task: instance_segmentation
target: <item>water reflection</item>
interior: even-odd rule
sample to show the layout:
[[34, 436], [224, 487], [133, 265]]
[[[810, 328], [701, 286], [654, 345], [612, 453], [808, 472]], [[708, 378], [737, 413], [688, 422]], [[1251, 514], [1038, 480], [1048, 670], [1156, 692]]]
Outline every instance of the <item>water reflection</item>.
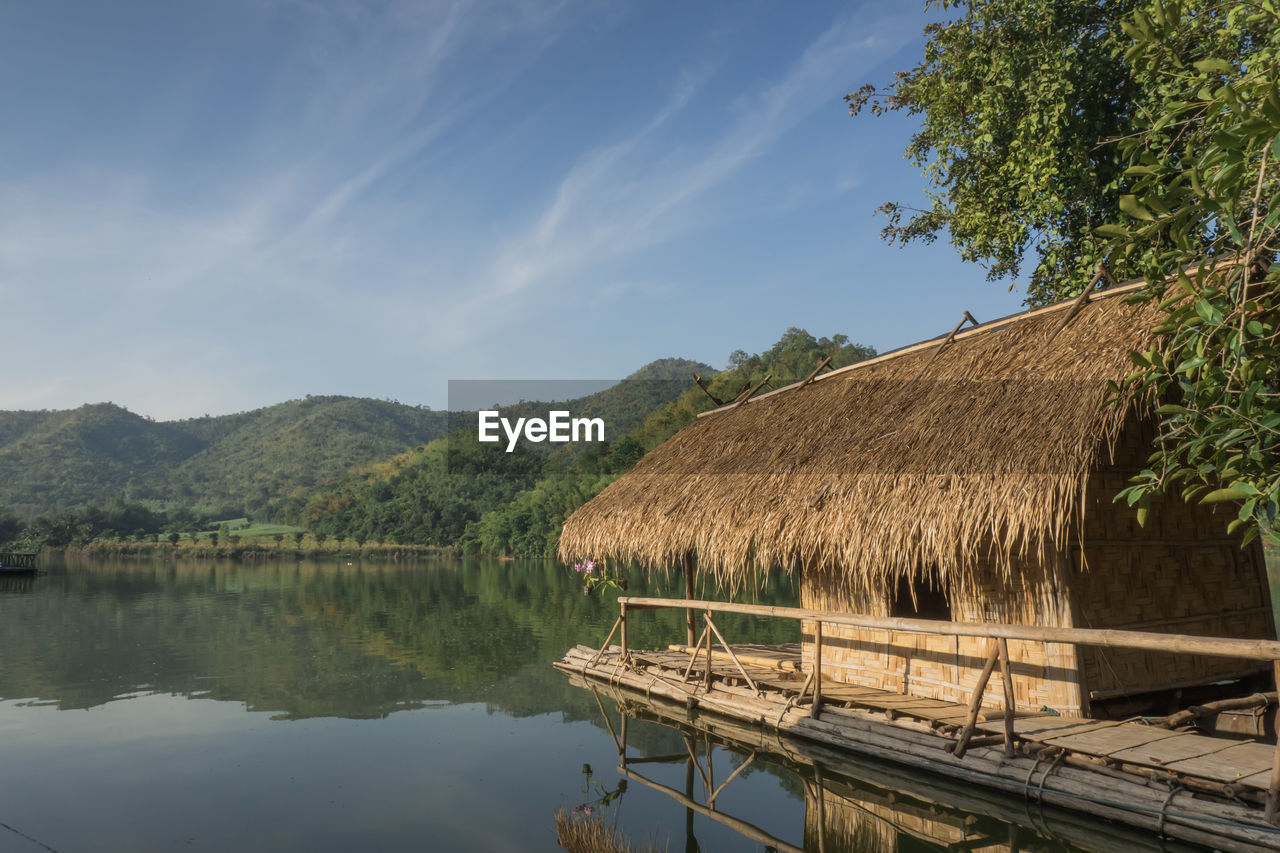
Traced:
[[[1086, 853], [1117, 850], [1186, 853], [1198, 849], [1071, 812], [1062, 811], [994, 791], [866, 759], [735, 720], [691, 712], [675, 704], [569, 676], [569, 680], [593, 696], [607, 738], [618, 757], [617, 773], [634, 788], [640, 784], [665, 795], [686, 814], [684, 851], [706, 850], [702, 836], [708, 826], [726, 827], [736, 833], [744, 846], [787, 852], [862, 853], [866, 851], [958, 851]], [[804, 799], [803, 832], [773, 821], [769, 812], [731, 805], [733, 788], [754, 772], [774, 775], [780, 786]], [[565, 824], [574, 817], [561, 814], [556, 821], [561, 835], [568, 835]]]
[[[558, 850], [548, 815], [583, 796], [576, 773], [584, 762], [608, 770], [611, 754], [598, 740], [598, 711], [590, 693], [571, 686], [551, 665], [572, 644], [599, 643], [618, 613], [614, 597], [586, 598], [571, 570], [548, 562], [438, 561], [413, 565], [141, 561], [59, 563], [45, 557], [39, 577], [0, 585], [0, 850], [121, 851], [192, 849], [252, 851], [449, 850]], [[625, 798], [629, 833], [670, 837], [674, 830], [651, 794], [634, 792], [609, 804], [615, 814]], [[650, 644], [683, 636], [683, 613], [635, 620], [636, 637]], [[799, 802], [783, 795], [768, 808], [796, 818]], [[766, 600], [793, 604], [794, 594], [774, 590]]]
[[[574, 573], [551, 561], [436, 561], [410, 565], [300, 561], [248, 564], [223, 561], [46, 561], [38, 578], [5, 578], [0, 589], [0, 698], [31, 698], [65, 709], [89, 708], [147, 692], [243, 702], [249, 710], [273, 712], [280, 720], [319, 717], [374, 718], [431, 704], [480, 702], [517, 717], [563, 710], [590, 712], [590, 700], [568, 686], [547, 664], [576, 643], [598, 643], [617, 613], [612, 596], [585, 597]], [[676, 613], [636, 626], [637, 641], [679, 636]], [[785, 588], [759, 600], [786, 604], [792, 593]], [[636, 581], [637, 593], [663, 590]]]

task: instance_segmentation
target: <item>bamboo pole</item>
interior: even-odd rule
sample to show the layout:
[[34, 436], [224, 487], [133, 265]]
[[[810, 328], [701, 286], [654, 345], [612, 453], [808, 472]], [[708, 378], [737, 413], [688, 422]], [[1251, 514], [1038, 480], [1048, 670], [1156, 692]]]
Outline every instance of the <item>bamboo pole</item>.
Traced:
[[696, 663], [699, 651], [708, 629], [704, 627], [703, 633], [698, 638], [696, 644], [691, 644], [690, 648], [692, 649], [691, 653], [690, 662], [683, 675], [682, 682], [687, 682], [692, 671]]
[[730, 658], [753, 692], [759, 693], [759, 689], [754, 681], [746, 671], [734, 652], [714, 623], [711, 619], [709, 612], [706, 618], [707, 626], [714, 634], [728, 654]]
[[620, 758], [624, 756], [624, 750], [606, 713], [600, 699], [598, 692], [592, 687], [591, 692], [606, 726], [612, 738]]
[[[1277, 808], [1280, 804], [1280, 707], [1277, 707], [1275, 719], [1275, 727], [1277, 735], [1277, 744], [1273, 750], [1273, 764], [1265, 810], [1265, 819], [1272, 824], [1277, 824]], [[1276, 682], [1277, 692], [1280, 692], [1280, 661], [1276, 661], [1273, 665], [1273, 674]]]
[[697, 759], [695, 751], [693, 747], [693, 741], [691, 736], [685, 736], [685, 744], [687, 753], [704, 785], [704, 793], [709, 795], [712, 789], [708, 777], [701, 764]]
[[825, 788], [820, 764], [815, 761], [813, 766], [815, 797], [817, 810], [818, 838], [819, 853], [825, 853], [826, 828], [825, 799]]
[[[691, 550], [685, 550], [683, 557], [683, 565], [685, 576], [686, 597], [691, 600], [694, 596], [693, 557]], [[695, 612], [693, 608], [686, 608], [686, 637], [687, 645], [694, 646]]]
[[825, 356], [805, 379], [797, 385], [791, 386], [797, 390], [806, 386], [812, 382], [823, 369], [829, 367], [831, 360], [831, 356]]
[[713, 662], [712, 661], [712, 639], [710, 629], [710, 610], [707, 610], [704, 617], [706, 622], [705, 640], [706, 668], [704, 675], [704, 690], [709, 691], [711, 683]]
[[750, 400], [753, 395], [770, 380], [772, 374], [764, 376], [766, 377], [753, 388], [740, 400], [734, 405], [734, 408], [740, 407]]
[[817, 718], [821, 711], [821, 664], [823, 651], [822, 646], [822, 623], [819, 619], [815, 624], [815, 643], [813, 676], [814, 694], [813, 703], [810, 710], [810, 717]]
[[1280, 642], [1272, 640], [1254, 640], [1104, 629], [1066, 628], [1005, 623], [977, 623], [868, 616], [802, 608], [698, 600], [643, 597], [623, 597], [619, 599], [633, 609], [678, 608], [694, 607], [706, 610], [802, 620], [818, 620], [840, 626], [936, 635], [998, 638], [1182, 653], [1265, 661], [1271, 663], [1280, 659]]
[[[690, 812], [686, 828], [687, 834], [692, 838], [692, 813], [695, 812], [725, 825], [747, 838], [789, 853], [805, 853], [802, 849], [770, 835], [754, 825], [724, 813], [716, 811], [694, 801], [692, 797], [681, 793], [675, 789], [654, 781], [626, 768], [620, 767], [619, 771], [628, 778], [641, 783], [672, 798], [685, 807]], [[693, 772], [691, 767], [688, 772], [690, 780]]]
[[745, 762], [738, 766], [715, 790], [708, 799], [708, 806], [713, 806], [715, 800], [728, 785], [730, 783], [753, 763], [756, 757], [756, 753], [752, 752]]
[[981, 705], [982, 698], [988, 682], [997, 662], [999, 654], [999, 648], [997, 642], [993, 640], [990, 645], [990, 652], [971, 697], [968, 718], [954, 749], [954, 755], [958, 758], [963, 758], [971, 738], [975, 731]]
[[627, 615], [627, 605], [625, 601], [620, 601], [620, 615], [619, 619], [620, 625], [620, 638], [622, 658], [626, 659], [628, 652]]
[[1265, 693], [1256, 693], [1249, 696], [1226, 699], [1209, 702], [1199, 705], [1194, 705], [1150, 724], [1170, 729], [1216, 715], [1225, 711], [1262, 707], [1277, 703], [1277, 691]]
[[1011, 757], [1014, 755], [1014, 743], [1015, 739], [1014, 722], [1016, 707], [1007, 640], [1001, 637], [997, 641], [1000, 659], [1005, 708], [1004, 729], [1005, 740], [1004, 745], [1005, 756]]
[[587, 663], [584, 667], [593, 665], [604, 653], [611, 639], [621, 623], [621, 617], [614, 624], [601, 647]]

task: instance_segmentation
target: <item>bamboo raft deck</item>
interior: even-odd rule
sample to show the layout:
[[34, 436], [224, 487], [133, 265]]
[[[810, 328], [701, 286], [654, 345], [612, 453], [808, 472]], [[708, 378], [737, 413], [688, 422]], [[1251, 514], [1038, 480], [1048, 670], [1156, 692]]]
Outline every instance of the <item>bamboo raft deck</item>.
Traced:
[[[1001, 708], [981, 708], [966, 752], [955, 748], [973, 709], [960, 704], [819, 679], [818, 689], [810, 692], [811, 675], [801, 670], [799, 646], [730, 646], [706, 656], [698, 646], [676, 644], [662, 650], [638, 651], [612, 646], [599, 650], [577, 645], [555, 666], [565, 672], [738, 720], [755, 726], [1020, 794], [1045, 803], [1122, 821], [1169, 837], [1230, 851], [1280, 850], [1280, 829], [1266, 822], [1263, 809], [1272, 775], [1274, 748], [1264, 744], [1229, 740], [1145, 725], [1138, 721], [1101, 721], [1021, 711], [1010, 722]], [[1012, 749], [1002, 747], [1006, 730], [1013, 733]], [[816, 694], [821, 713], [812, 714]]]

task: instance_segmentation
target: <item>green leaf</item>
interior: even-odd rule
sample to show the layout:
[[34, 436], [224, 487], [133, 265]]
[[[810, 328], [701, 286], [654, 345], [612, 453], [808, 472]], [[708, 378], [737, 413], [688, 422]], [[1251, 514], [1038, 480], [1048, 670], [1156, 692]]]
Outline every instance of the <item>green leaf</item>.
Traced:
[[1198, 61], [1194, 63], [1194, 67], [1203, 74], [1224, 74], [1231, 75], [1236, 73], [1237, 69], [1233, 63], [1224, 59], [1215, 58]]
[[1204, 496], [1201, 500], [1201, 504], [1215, 503], [1236, 500], [1246, 500], [1251, 496], [1250, 493], [1238, 488], [1225, 488], [1215, 490]]
[[1154, 221], [1155, 217], [1151, 212], [1140, 204], [1135, 195], [1130, 194], [1128, 195], [1122, 195], [1119, 200], [1119, 207], [1121, 211], [1136, 219], [1147, 221]]

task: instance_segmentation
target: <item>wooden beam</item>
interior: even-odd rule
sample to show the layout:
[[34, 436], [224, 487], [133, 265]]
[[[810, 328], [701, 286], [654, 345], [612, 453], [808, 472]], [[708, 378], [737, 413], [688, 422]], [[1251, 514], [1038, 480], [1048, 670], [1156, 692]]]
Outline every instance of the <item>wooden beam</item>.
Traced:
[[760, 690], [743, 666], [732, 649], [716, 626], [710, 616], [710, 612], [705, 615], [708, 628], [713, 632], [753, 692], [759, 694]]
[[1271, 662], [1280, 660], [1280, 641], [1241, 639], [1107, 629], [1068, 628], [1001, 623], [978, 623], [868, 616], [802, 608], [697, 600], [628, 596], [617, 599], [633, 609], [686, 608], [801, 620], [820, 620], [826, 623], [850, 627], [935, 635], [999, 638], [1056, 643], [1069, 643], [1112, 648], [1127, 648], [1224, 657], [1232, 657]]
[[672, 798], [689, 810], [721, 823], [747, 838], [789, 853], [805, 853], [802, 849], [770, 835], [754, 825], [742, 820], [712, 809], [697, 802], [673, 788], [651, 780], [620, 765], [618, 771], [628, 778], [641, 783]]
[[[1280, 806], [1280, 708], [1278, 706], [1275, 717], [1275, 726], [1278, 737], [1277, 745], [1273, 749], [1273, 764], [1265, 810], [1265, 819], [1272, 824], [1277, 824], [1277, 811]], [[1278, 692], [1280, 692], [1280, 660], [1273, 662], [1273, 673]]]
[[806, 386], [811, 383], [815, 379], [819, 372], [830, 365], [831, 357], [828, 356], [823, 358], [810, 374], [801, 382], [793, 387], [796, 391]]
[[990, 651], [985, 665], [980, 675], [970, 700], [969, 714], [965, 725], [954, 748], [954, 753], [957, 758], [963, 758], [976, 727], [979, 715], [983, 695], [999, 657], [999, 645], [993, 640], [990, 645]]
[[821, 664], [823, 651], [822, 621], [818, 620], [815, 624], [815, 637], [814, 664], [812, 672], [813, 678], [813, 703], [810, 710], [810, 716], [816, 718], [820, 715], [822, 702], [821, 693]]
[[997, 644], [999, 652], [1003, 686], [1005, 716], [1004, 717], [1004, 752], [1007, 757], [1011, 757], [1015, 754], [1014, 747], [1016, 736], [1014, 726], [1014, 722], [1016, 711], [1016, 703], [1007, 640], [999, 637]]
[[[693, 600], [694, 594], [693, 563], [693, 555], [691, 550], [685, 550], [682, 561], [685, 578], [686, 597]], [[691, 608], [686, 608], [686, 645], [694, 646], [695, 616], [695, 611]]]
[[743, 405], [750, 400], [753, 395], [757, 391], [767, 383], [771, 377], [771, 374], [767, 374], [764, 379], [748, 392], [738, 400], [734, 407], [737, 408]]

